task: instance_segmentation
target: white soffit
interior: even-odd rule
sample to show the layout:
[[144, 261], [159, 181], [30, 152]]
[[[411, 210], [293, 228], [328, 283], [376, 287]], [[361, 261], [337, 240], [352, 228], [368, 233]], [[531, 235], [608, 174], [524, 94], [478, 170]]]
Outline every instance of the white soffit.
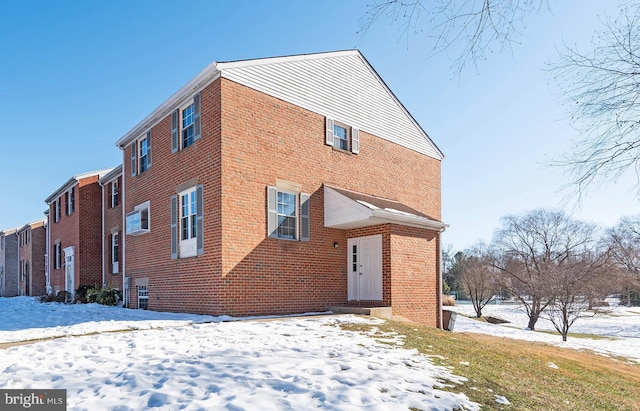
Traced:
[[217, 65], [222, 77], [315, 112], [431, 157], [441, 160], [444, 156], [433, 142], [393, 94], [371, 66], [357, 50], [348, 51], [223, 63]]

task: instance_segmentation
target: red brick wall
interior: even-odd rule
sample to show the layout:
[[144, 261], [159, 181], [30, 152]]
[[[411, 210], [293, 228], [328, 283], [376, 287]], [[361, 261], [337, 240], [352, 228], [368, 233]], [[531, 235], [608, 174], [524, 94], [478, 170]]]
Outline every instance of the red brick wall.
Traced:
[[393, 315], [401, 316], [417, 322], [437, 327], [439, 317], [438, 300], [440, 293], [438, 264], [439, 259], [438, 240], [437, 232], [397, 225], [391, 225], [391, 239], [390, 243], [391, 263], [391, 286]]
[[[360, 154], [354, 155], [336, 150], [324, 144], [325, 117], [224, 79], [219, 79], [202, 91], [202, 139], [178, 153], [172, 154], [170, 144], [170, 115], [153, 127], [153, 166], [142, 175], [130, 177], [130, 146], [124, 150], [123, 157], [126, 196], [125, 215], [136, 205], [150, 200], [150, 233], [137, 236], [126, 236], [126, 275], [132, 277], [131, 306], [137, 306], [135, 278], [149, 278], [149, 309], [235, 315], [275, 314], [325, 310], [328, 305], [347, 303], [347, 238], [368, 230], [349, 232], [324, 227], [323, 183], [398, 200], [435, 218], [440, 219], [440, 161], [360, 131]], [[192, 179], [204, 185], [204, 228], [205, 252], [203, 256], [170, 260], [170, 196], [176, 194], [177, 186]], [[302, 185], [302, 192], [310, 194], [311, 241], [307, 242], [267, 239], [266, 186], [275, 185], [278, 178]], [[390, 227], [378, 227], [370, 230], [387, 232], [383, 254], [385, 271], [392, 272]], [[392, 301], [392, 280], [387, 275], [384, 285], [384, 301]]]
[[[104, 276], [107, 287], [122, 289], [122, 246], [124, 233], [122, 229], [122, 221], [123, 217], [122, 210], [122, 176], [117, 177], [119, 189], [119, 201], [117, 206], [112, 207], [112, 186], [111, 182], [105, 183], [103, 190], [104, 194], [103, 201], [105, 213], [104, 218], [103, 245], [104, 264], [105, 270]], [[119, 235], [119, 250], [118, 257], [119, 265], [117, 273], [114, 273], [112, 261], [112, 233], [116, 231]]]
[[[137, 307], [137, 291], [135, 285], [135, 278], [149, 278], [149, 308], [155, 310], [217, 314], [222, 313], [219, 301], [223, 281], [220, 269], [221, 252], [220, 227], [220, 97], [219, 81], [201, 91], [202, 105], [202, 138], [190, 146], [176, 153], [171, 153], [171, 115], [165, 118], [152, 128], [152, 166], [142, 174], [131, 177], [131, 146], [126, 147], [123, 154], [123, 172], [125, 196], [124, 215], [134, 210], [136, 205], [149, 201], [150, 232], [136, 236], [126, 235], [125, 273], [131, 280], [131, 290], [130, 307]], [[204, 256], [172, 260], [170, 246], [170, 197], [177, 194], [179, 185], [191, 181], [204, 185]]]
[[80, 246], [76, 248], [76, 288], [81, 285], [97, 286], [100, 287], [102, 283], [102, 190], [98, 182], [98, 176], [95, 176], [79, 180], [76, 197], [76, 211], [79, 215], [80, 221], [79, 234]]
[[[64, 248], [74, 245], [75, 290], [81, 285], [101, 286], [102, 263], [101, 246], [102, 209], [101, 200], [102, 196], [101, 189], [98, 183], [98, 175], [81, 179], [75, 187], [75, 211], [70, 215], [66, 215], [66, 206], [64, 193], [59, 197], [61, 201], [61, 216], [59, 221], [55, 223], [55, 203], [50, 204], [50, 222], [49, 226], [50, 232], [50, 282], [54, 293], [65, 289]], [[62, 245], [62, 267], [55, 270], [55, 245], [58, 240]]]

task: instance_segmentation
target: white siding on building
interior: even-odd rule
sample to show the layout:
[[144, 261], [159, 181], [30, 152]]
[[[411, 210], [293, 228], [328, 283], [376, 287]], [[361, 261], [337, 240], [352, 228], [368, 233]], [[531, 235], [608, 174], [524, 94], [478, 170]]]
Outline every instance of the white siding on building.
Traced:
[[354, 50], [342, 52], [253, 60], [225, 63], [218, 63], [217, 67], [223, 77], [346, 124], [434, 158], [442, 159], [443, 155], [388, 88], [360, 53]]

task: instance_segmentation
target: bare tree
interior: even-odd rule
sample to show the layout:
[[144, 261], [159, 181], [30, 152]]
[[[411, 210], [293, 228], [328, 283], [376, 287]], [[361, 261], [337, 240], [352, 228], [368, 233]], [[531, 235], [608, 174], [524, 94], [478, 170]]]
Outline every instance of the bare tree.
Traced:
[[557, 62], [547, 63], [550, 73], [566, 98], [566, 105], [571, 115], [572, 124], [582, 135], [572, 150], [561, 159], [552, 163], [565, 168], [579, 199], [589, 187], [616, 181], [628, 170], [634, 171], [637, 178], [635, 187], [640, 194], [640, 109], [640, 5], [634, 5], [630, 2], [615, 19], [607, 18], [602, 19], [603, 29], [595, 33], [590, 51], [582, 52], [574, 45], [565, 45]]
[[546, 313], [557, 331], [562, 335], [562, 340], [566, 341], [569, 330], [576, 320], [584, 315], [591, 308], [590, 295], [593, 291], [592, 284], [597, 284], [601, 273], [604, 269], [607, 261], [607, 252], [598, 249], [592, 250], [581, 247], [569, 255], [565, 262], [564, 266], [557, 270], [550, 279], [550, 294], [554, 298], [547, 308]]
[[529, 15], [548, 7], [548, 0], [479, 0], [475, 1], [463, 0], [377, 0], [368, 7], [360, 33], [365, 34], [371, 26], [383, 17], [399, 26], [400, 35], [408, 42], [411, 35], [424, 33], [433, 40], [432, 54], [436, 54], [445, 51], [453, 50], [453, 70], [460, 73], [470, 62], [476, 65], [478, 61], [486, 59], [487, 55], [496, 51], [500, 52], [511, 48], [514, 43], [518, 43], [525, 28], [525, 22]]
[[608, 230], [607, 235], [607, 240], [609, 244], [612, 261], [615, 266], [612, 272], [617, 275], [617, 281], [620, 287], [620, 291], [626, 296], [626, 305], [631, 305], [631, 294], [640, 292], [640, 216], [622, 218], [616, 226]]
[[541, 314], [556, 298], [557, 288], [553, 285], [558, 275], [571, 268], [573, 263], [572, 256], [581, 254], [594, 247], [596, 226], [572, 219], [563, 212], [543, 209], [536, 209], [522, 216], [507, 216], [503, 218], [502, 228], [497, 231], [494, 241], [495, 257], [493, 265], [503, 273], [502, 285], [519, 299], [524, 306], [529, 319], [528, 328], [533, 330]]
[[479, 244], [471, 249], [464, 252], [460, 261], [461, 269], [461, 281], [465, 291], [470, 296], [477, 318], [482, 317], [482, 310], [497, 292], [496, 280], [494, 270], [488, 257], [487, 247], [483, 244]]

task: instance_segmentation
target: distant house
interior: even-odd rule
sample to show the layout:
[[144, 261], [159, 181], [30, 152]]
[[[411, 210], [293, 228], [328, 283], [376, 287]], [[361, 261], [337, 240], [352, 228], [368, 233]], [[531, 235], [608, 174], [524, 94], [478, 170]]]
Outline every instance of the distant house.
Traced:
[[20, 227], [17, 231], [19, 247], [18, 257], [19, 261], [19, 283], [20, 295], [33, 296], [38, 296], [46, 294], [45, 256], [46, 252], [46, 220], [40, 220]]
[[[240, 316], [324, 311], [333, 306], [389, 307], [393, 315], [433, 326], [441, 325], [440, 233], [447, 227], [441, 220], [441, 152], [358, 50], [211, 64], [116, 142], [123, 154], [122, 185], [125, 194], [120, 198], [125, 216], [124, 236], [117, 243], [125, 251], [117, 263], [131, 288], [128, 307], [220, 315]], [[50, 198], [52, 204], [64, 189]]]
[[123, 281], [122, 271], [120, 262], [122, 258], [121, 240], [123, 233], [122, 190], [122, 166], [120, 165], [109, 172], [99, 179], [99, 183], [102, 188], [103, 225], [102, 234], [102, 283], [104, 287], [122, 289]]
[[66, 291], [73, 294], [80, 285], [101, 287], [102, 281], [102, 191], [98, 183], [98, 179], [113, 169], [106, 169], [73, 176], [48, 197], [45, 201], [49, 207], [48, 214], [48, 238], [49, 249], [47, 253], [48, 259], [49, 281], [48, 287], [55, 294], [61, 291]]
[[0, 231], [0, 297], [12, 297], [20, 294], [19, 281], [19, 267], [18, 250], [19, 252], [18, 241], [17, 228]]

